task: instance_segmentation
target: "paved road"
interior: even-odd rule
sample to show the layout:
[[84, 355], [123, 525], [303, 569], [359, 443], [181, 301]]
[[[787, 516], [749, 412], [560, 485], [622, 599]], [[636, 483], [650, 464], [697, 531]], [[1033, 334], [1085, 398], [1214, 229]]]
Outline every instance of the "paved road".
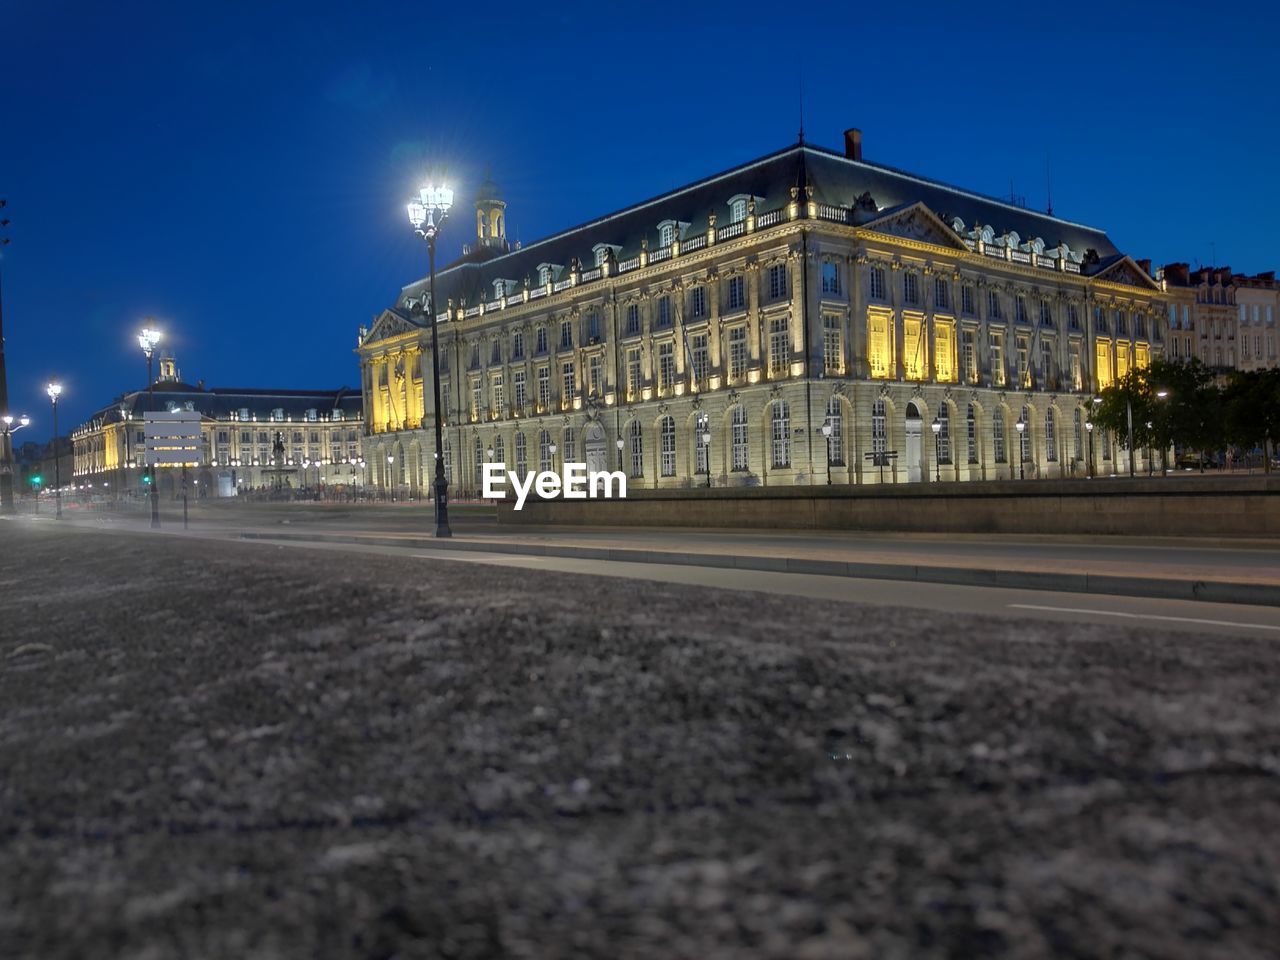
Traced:
[[1272, 957], [1280, 935], [1280, 725], [1280, 644], [1270, 639], [984, 617], [571, 573], [249, 543], [0, 523], [0, 954], [16, 958], [290, 957], [885, 958], [1140, 956], [1220, 960]]

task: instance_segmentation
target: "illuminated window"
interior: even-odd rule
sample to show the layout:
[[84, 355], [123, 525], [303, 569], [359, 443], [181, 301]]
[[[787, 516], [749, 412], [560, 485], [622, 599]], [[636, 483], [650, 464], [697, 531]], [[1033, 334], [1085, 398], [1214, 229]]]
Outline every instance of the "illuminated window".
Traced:
[[823, 358], [824, 372], [828, 375], [837, 375], [843, 372], [841, 318], [834, 314], [825, 314], [824, 319]]
[[998, 407], [994, 412], [992, 420], [993, 454], [996, 463], [1007, 463], [1006, 452], [1005, 420], [1003, 408]]
[[1056, 462], [1058, 458], [1056, 446], [1056, 416], [1053, 408], [1046, 409], [1045, 420], [1045, 427], [1046, 459], [1049, 462]]
[[728, 334], [729, 344], [729, 352], [730, 378], [735, 382], [740, 381], [745, 374], [747, 359], [747, 331], [745, 326], [740, 325], [730, 329]]
[[935, 366], [937, 380], [943, 382], [951, 382], [955, 381], [954, 357], [955, 353], [954, 324], [950, 322], [935, 320]]
[[928, 361], [926, 340], [923, 328], [923, 317], [907, 315], [903, 317], [904, 347], [904, 367], [906, 380], [922, 380], [926, 378]]
[[940, 429], [937, 435], [937, 456], [940, 464], [951, 464], [952, 460], [951, 453], [950, 430], [950, 413], [949, 404], [944, 402], [940, 407], [937, 416], [939, 423]]
[[737, 223], [745, 220], [747, 213], [747, 204], [745, 199], [735, 199], [731, 205], [731, 223]]
[[892, 338], [891, 327], [892, 315], [885, 310], [868, 310], [867, 325], [867, 352], [871, 376], [877, 378], [888, 378], [892, 376]]
[[631, 477], [643, 477], [643, 444], [642, 427], [640, 421], [634, 420], [630, 424], [629, 431], [631, 462]]
[[1098, 386], [1099, 390], [1104, 389], [1113, 382], [1113, 375], [1111, 359], [1111, 345], [1109, 341], [1100, 340], [1096, 342], [1096, 367]]
[[843, 436], [843, 421], [841, 401], [838, 396], [832, 396], [828, 403], [826, 413], [826, 425], [830, 426], [830, 431], [826, 438], [827, 454], [827, 462], [832, 465], [845, 465], [845, 458]]
[[887, 417], [886, 400], [878, 399], [873, 402], [872, 415], [872, 451], [877, 455], [876, 462], [880, 463], [881, 455], [887, 452]]
[[660, 247], [668, 247], [672, 245], [674, 238], [674, 228], [673, 224], [667, 223], [660, 226], [660, 232], [659, 243]]
[[770, 373], [774, 376], [785, 376], [789, 370], [790, 354], [790, 342], [789, 317], [775, 317], [770, 323]]
[[642, 369], [641, 364], [641, 352], [639, 348], [632, 348], [627, 351], [627, 390], [629, 397], [634, 398], [639, 395]]
[[709, 361], [708, 338], [707, 334], [700, 334], [691, 338], [692, 377], [696, 383], [703, 384], [707, 381], [709, 374]]
[[674, 344], [669, 341], [658, 345], [658, 388], [661, 393], [665, 393], [671, 389], [675, 380]]

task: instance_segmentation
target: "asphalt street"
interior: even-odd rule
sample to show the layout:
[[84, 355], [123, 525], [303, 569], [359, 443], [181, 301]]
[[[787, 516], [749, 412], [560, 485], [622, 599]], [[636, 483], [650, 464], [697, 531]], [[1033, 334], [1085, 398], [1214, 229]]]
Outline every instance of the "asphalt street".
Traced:
[[418, 557], [0, 522], [0, 955], [18, 957], [649, 957], [750, 958], [1063, 957], [1262, 958], [1280, 942], [1280, 647], [1273, 638], [979, 616], [609, 576]]

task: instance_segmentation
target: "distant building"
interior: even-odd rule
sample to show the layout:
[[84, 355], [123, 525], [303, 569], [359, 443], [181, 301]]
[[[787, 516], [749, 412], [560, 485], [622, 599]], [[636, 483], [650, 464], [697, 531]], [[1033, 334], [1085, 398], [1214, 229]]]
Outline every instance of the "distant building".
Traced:
[[[502, 461], [519, 473], [572, 461], [627, 471], [632, 487], [726, 486], [826, 483], [871, 483], [1085, 475], [1088, 447], [1085, 428], [1093, 392], [1164, 352], [1169, 300], [1146, 264], [1122, 254], [1103, 231], [867, 161], [859, 131], [850, 130], [842, 153], [799, 144], [525, 246], [507, 244], [497, 189], [488, 181], [475, 202], [476, 232], [463, 257], [437, 272], [438, 303], [430, 304], [427, 278], [411, 281], [359, 337], [367, 453], [376, 483], [420, 489], [429, 484], [435, 458], [430, 311], [440, 318], [443, 461], [457, 491], [476, 491], [484, 462]], [[440, 242], [467, 231], [469, 214], [455, 209]], [[1113, 457], [1110, 437], [1099, 437], [1098, 469]]]
[[1228, 267], [1204, 267], [1192, 271], [1186, 263], [1167, 264], [1159, 273], [1169, 294], [1170, 359], [1187, 359], [1193, 356], [1208, 366], [1220, 369], [1249, 370], [1275, 367], [1277, 363], [1276, 317], [1280, 312], [1280, 287], [1273, 271], [1251, 276], [1235, 273]]
[[[204, 445], [199, 464], [189, 470], [190, 490], [204, 496], [231, 496], [242, 490], [269, 487], [362, 486], [366, 480], [362, 449], [362, 413], [360, 393], [345, 388], [319, 391], [194, 386], [181, 381], [172, 358], [160, 358], [160, 373], [153, 387], [156, 410], [187, 410], [201, 415]], [[144, 419], [151, 399], [147, 389], [129, 392], [98, 412], [72, 434], [75, 468], [67, 481], [117, 496], [143, 492]], [[157, 473], [161, 495], [178, 494], [181, 467], [159, 467]], [[277, 439], [283, 448], [277, 458]]]

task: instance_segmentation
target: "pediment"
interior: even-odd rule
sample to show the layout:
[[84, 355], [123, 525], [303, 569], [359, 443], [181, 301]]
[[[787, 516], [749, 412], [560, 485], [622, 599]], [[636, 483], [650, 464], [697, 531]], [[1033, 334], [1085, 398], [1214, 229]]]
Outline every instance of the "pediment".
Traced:
[[1159, 289], [1159, 284], [1144, 272], [1129, 256], [1125, 255], [1116, 262], [1093, 275], [1092, 279], [1102, 281], [1147, 289]]
[[885, 234], [942, 246], [947, 246], [967, 251], [967, 247], [959, 236], [923, 203], [916, 203], [889, 212], [865, 224], [864, 228]]
[[415, 330], [417, 327], [395, 312], [389, 309], [383, 311], [362, 341], [362, 345], [366, 345], [376, 341], [390, 339]]

